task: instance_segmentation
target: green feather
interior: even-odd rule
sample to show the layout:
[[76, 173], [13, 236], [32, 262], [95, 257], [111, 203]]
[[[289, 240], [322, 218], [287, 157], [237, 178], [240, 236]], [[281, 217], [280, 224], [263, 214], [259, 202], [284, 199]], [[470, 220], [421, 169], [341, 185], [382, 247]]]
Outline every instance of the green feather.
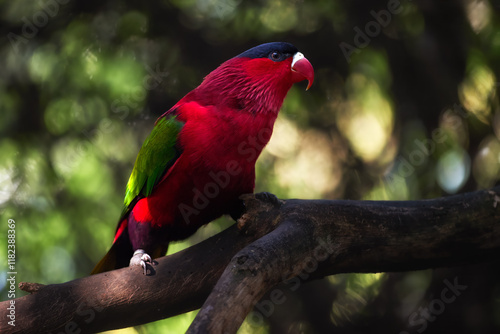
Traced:
[[183, 122], [176, 120], [176, 116], [165, 116], [158, 120], [155, 126], [150, 134], [143, 144], [136, 159], [134, 167], [128, 182], [124, 202], [125, 206], [122, 217], [128, 212], [129, 207], [138, 196], [145, 197], [149, 196], [166, 171], [174, 164], [179, 155], [179, 151], [176, 147], [178, 136], [184, 124]]

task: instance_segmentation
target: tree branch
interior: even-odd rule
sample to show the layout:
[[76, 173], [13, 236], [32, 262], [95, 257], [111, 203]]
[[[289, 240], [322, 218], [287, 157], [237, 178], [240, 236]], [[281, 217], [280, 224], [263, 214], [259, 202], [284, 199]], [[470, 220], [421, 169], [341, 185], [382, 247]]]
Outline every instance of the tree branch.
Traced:
[[188, 333], [235, 333], [245, 317], [266, 292], [278, 283], [298, 275], [305, 280], [338, 273], [359, 272], [403, 271], [473, 263], [496, 259], [500, 253], [500, 228], [499, 187], [489, 191], [483, 191], [433, 200], [399, 202], [345, 201], [316, 201], [288, 200], [279, 213], [281, 223], [276, 230], [246, 247], [236, 254], [206, 301], [189, 329]]
[[[401, 271], [476, 263], [496, 259], [500, 254], [500, 186], [493, 189], [436, 199], [416, 201], [361, 201], [289, 200], [278, 203], [260, 200], [252, 195], [245, 198], [248, 211], [238, 222], [241, 231], [235, 226], [201, 243], [181, 252], [159, 259], [153, 276], [143, 276], [140, 268], [125, 268], [56, 285], [38, 286], [33, 294], [16, 299], [16, 326], [12, 327], [2, 320], [0, 327], [2, 333], [74, 332], [89, 333], [141, 324], [183, 313], [200, 307], [207, 298], [190, 329], [190, 333], [234, 333], [248, 313], [265, 292], [281, 281], [298, 276], [305, 281], [337, 273], [364, 272]], [[9, 301], [0, 303], [0, 316], [5, 319]]]

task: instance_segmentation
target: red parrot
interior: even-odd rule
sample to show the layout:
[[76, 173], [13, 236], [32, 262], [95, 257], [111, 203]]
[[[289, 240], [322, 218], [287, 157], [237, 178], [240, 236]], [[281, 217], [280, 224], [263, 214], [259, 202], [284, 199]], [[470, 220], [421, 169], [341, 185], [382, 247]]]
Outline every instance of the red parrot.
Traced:
[[166, 253], [169, 242], [184, 239], [191, 235], [200, 227], [226, 213], [236, 218], [244, 209], [239, 195], [253, 192], [255, 183], [255, 163], [262, 150], [270, 139], [274, 123], [286, 95], [293, 84], [308, 79], [307, 90], [313, 84], [314, 74], [312, 65], [295, 46], [284, 42], [273, 42], [254, 47], [225, 62], [206, 76], [200, 85], [186, 95], [169, 110], [158, 118], [152, 131], [141, 147], [127, 185], [123, 211], [120, 218], [112, 246], [106, 255], [95, 267], [92, 274], [111, 270], [132, 265], [141, 265], [146, 273], [146, 264]]

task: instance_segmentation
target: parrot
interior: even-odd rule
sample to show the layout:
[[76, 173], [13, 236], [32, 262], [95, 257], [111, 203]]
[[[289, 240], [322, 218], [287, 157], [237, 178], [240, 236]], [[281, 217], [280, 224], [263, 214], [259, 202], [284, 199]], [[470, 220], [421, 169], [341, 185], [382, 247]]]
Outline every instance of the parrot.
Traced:
[[256, 46], [228, 60], [204, 77], [200, 85], [188, 93], [172, 107], [157, 119], [152, 130], [140, 149], [126, 187], [123, 210], [121, 214], [111, 248], [93, 270], [91, 275], [129, 266], [141, 266], [145, 275], [147, 266], [154, 264], [154, 259], [165, 255], [170, 242], [186, 239], [204, 225], [223, 215], [229, 215], [236, 220], [244, 211], [244, 203], [239, 197], [244, 194], [253, 193], [255, 185], [255, 164], [263, 149], [270, 140], [278, 113], [287, 94], [293, 84], [307, 80], [309, 90], [314, 80], [314, 71], [312, 65], [294, 45], [286, 42], [271, 42]]

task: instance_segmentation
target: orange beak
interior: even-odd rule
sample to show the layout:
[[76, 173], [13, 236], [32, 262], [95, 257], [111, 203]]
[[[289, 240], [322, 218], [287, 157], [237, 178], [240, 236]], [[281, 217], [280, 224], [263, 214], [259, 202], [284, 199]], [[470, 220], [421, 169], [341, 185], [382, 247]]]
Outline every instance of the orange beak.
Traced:
[[291, 71], [293, 72], [293, 78], [294, 82], [299, 82], [303, 80], [308, 80], [308, 85], [306, 89], [307, 90], [312, 86], [314, 79], [314, 70], [310, 62], [306, 59], [302, 53], [298, 52], [293, 56], [291, 67]]

